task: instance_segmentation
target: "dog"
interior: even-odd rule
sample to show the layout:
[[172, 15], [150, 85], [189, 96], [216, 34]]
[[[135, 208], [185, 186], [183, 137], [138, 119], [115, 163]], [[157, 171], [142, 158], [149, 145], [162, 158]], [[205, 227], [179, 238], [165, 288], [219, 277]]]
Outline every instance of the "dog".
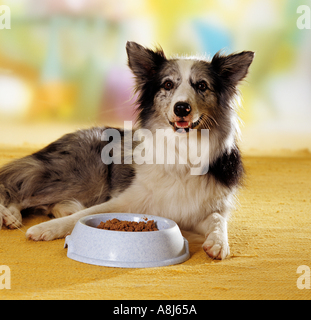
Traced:
[[[9, 228], [19, 228], [22, 224], [22, 210], [29, 208], [38, 209], [57, 218], [31, 227], [26, 231], [26, 238], [34, 240], [51, 240], [64, 237], [72, 231], [76, 222], [82, 217], [97, 213], [120, 212], [132, 212], [165, 217], [174, 220], [182, 230], [191, 230], [206, 237], [202, 247], [208, 256], [214, 259], [225, 259], [230, 253], [227, 231], [227, 221], [236, 201], [236, 194], [243, 182], [244, 170], [240, 152], [238, 146], [239, 130], [237, 110], [238, 86], [246, 76], [255, 53], [248, 51], [226, 55], [219, 52], [210, 59], [191, 57], [174, 58], [168, 59], [160, 46], [153, 51], [134, 42], [127, 42], [126, 47], [129, 67], [134, 75], [135, 83], [134, 91], [137, 95], [137, 120], [132, 135], [142, 129], [152, 133], [145, 136], [144, 142], [145, 150], [155, 148], [155, 142], [152, 138], [160, 128], [167, 130], [165, 146], [178, 136], [179, 142], [174, 148], [172, 157], [181, 163], [165, 161], [161, 163], [135, 163], [131, 161], [125, 161], [127, 151], [122, 147], [122, 163], [104, 163], [102, 153], [105, 148], [111, 149], [105, 156], [112, 154], [111, 140], [103, 138], [107, 129], [116, 130], [124, 143], [127, 130], [103, 127], [96, 127], [67, 134], [39, 151], [3, 166], [0, 170], [0, 229], [3, 224]], [[201, 174], [191, 174], [192, 163], [188, 160], [202, 140], [202, 130], [208, 131], [208, 153], [201, 149], [201, 158], [206, 170]], [[180, 161], [181, 149], [188, 146], [186, 156]], [[133, 140], [133, 147], [139, 143]], [[170, 155], [172, 149], [165, 152]], [[114, 157], [118, 151], [113, 150]]]

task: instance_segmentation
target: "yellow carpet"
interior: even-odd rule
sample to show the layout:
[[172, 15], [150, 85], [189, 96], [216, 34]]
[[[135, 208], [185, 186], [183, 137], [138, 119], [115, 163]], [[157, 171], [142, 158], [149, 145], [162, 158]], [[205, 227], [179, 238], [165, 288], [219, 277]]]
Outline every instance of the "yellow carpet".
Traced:
[[[31, 215], [24, 219], [24, 226], [19, 230], [10, 230], [4, 229], [0, 231], [0, 265], [7, 265], [11, 271], [11, 289], [0, 289], [0, 299], [311, 299], [311, 290], [297, 288], [297, 268], [301, 265], [311, 266], [311, 157], [308, 151], [285, 157], [276, 156], [270, 157], [251, 156], [245, 157], [247, 176], [246, 187], [239, 193], [240, 204], [229, 223], [229, 241], [231, 249], [231, 256], [223, 261], [214, 261], [207, 257], [197, 242], [191, 239], [190, 246], [191, 258], [183, 264], [160, 268], [140, 269], [124, 269], [103, 267], [84, 264], [67, 258], [63, 239], [47, 242], [35, 242], [26, 240], [24, 233], [31, 225], [48, 220], [47, 217]], [[1, 147], [0, 152], [0, 165], [31, 152], [32, 148], [10, 148]]]

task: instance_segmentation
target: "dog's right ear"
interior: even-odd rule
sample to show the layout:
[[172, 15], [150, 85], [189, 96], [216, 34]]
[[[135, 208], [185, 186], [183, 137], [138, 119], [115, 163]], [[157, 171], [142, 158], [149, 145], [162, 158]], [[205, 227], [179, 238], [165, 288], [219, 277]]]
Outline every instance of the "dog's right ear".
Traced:
[[211, 64], [215, 72], [230, 84], [235, 86], [246, 77], [249, 67], [252, 62], [254, 58], [254, 52], [250, 51], [245, 51], [235, 54], [231, 54], [227, 56], [221, 54], [221, 52], [216, 53], [211, 62]]
[[137, 89], [141, 89], [142, 85], [155, 74], [161, 65], [167, 60], [163, 51], [161, 47], [153, 51], [138, 44], [134, 42], [130, 42], [128, 41], [126, 45], [126, 49], [128, 57], [128, 65], [134, 74], [136, 81]]

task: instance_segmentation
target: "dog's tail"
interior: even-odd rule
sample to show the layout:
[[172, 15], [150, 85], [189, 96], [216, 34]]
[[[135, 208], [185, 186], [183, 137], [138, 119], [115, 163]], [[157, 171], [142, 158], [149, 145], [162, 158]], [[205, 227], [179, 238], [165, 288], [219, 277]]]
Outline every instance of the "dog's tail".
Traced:
[[13, 224], [12, 227], [16, 227], [16, 220], [14, 216], [20, 218], [17, 220], [21, 220], [20, 215], [20, 211], [22, 208], [21, 204], [27, 195], [29, 196], [35, 190], [32, 190], [35, 186], [34, 182], [40, 174], [40, 166], [38, 166], [38, 162], [31, 156], [26, 156], [26, 157], [13, 161], [0, 168], [0, 230], [5, 219], [6, 225]]
[[11, 203], [21, 203], [26, 193], [29, 194], [32, 192], [33, 181], [37, 178], [40, 170], [38, 163], [32, 156], [26, 156], [26, 157], [13, 161], [0, 168], [0, 204], [6, 207]]

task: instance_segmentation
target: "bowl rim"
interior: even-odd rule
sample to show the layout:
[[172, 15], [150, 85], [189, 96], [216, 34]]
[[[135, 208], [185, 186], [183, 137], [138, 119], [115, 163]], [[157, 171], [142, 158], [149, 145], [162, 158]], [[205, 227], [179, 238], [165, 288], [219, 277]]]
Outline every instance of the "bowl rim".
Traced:
[[[107, 232], [120, 233], [124, 234], [125, 233], [130, 235], [131, 234], [135, 235], [142, 234], [146, 234], [146, 235], [154, 232], [159, 233], [166, 232], [174, 228], [179, 228], [176, 222], [170, 219], [163, 217], [159, 216], [142, 214], [136, 213], [125, 213], [117, 212], [119, 213], [112, 212], [108, 212], [110, 213], [99, 213], [87, 216], [82, 218], [77, 221], [88, 228], [92, 228], [101, 232]], [[126, 231], [110, 230], [101, 229], [87, 224], [86, 221], [90, 220], [93, 218], [98, 218], [99, 215], [120, 215], [133, 216], [137, 216], [141, 217], [140, 219], [147, 218], [149, 219], [145, 221], [153, 220], [157, 222], [156, 220], [161, 220], [169, 223], [169, 227], [164, 229], [160, 229], [156, 231], [140, 232], [130, 232]], [[118, 220], [118, 217], [114, 217], [117, 218]], [[149, 218], [152, 217], [152, 219]], [[122, 220], [125, 221], [127, 220]]]

